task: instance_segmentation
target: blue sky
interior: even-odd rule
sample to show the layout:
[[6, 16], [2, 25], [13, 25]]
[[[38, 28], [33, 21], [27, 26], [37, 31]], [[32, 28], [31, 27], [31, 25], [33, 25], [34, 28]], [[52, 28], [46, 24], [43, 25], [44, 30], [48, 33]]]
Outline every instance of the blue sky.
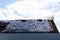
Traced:
[[16, 0], [0, 0], [0, 8], [2, 8], [6, 6], [6, 5], [13, 4], [11, 3], [18, 1]]
[[[54, 12], [57, 12], [60, 11], [60, 2], [59, 1], [55, 2], [54, 1], [52, 3], [46, 0], [46, 1], [43, 0], [39, 0], [37, 2], [41, 2], [41, 4], [40, 4], [41, 6], [38, 7], [38, 5], [36, 5], [38, 9], [39, 8], [41, 12], [41, 9], [42, 9], [42, 11], [44, 10], [45, 11], [46, 10], [46, 11], [49, 10], [50, 12], [49, 14]], [[6, 6], [14, 4], [15, 2], [21, 1], [21, 0], [0, 0], [0, 7], [1, 9], [5, 9], [6, 10], [7, 9], [8, 10], [8, 8]], [[30, 9], [33, 9], [28, 7], [30, 12]], [[13, 14], [17, 14], [18, 15], [18, 12]], [[33, 1], [33, 2], [36, 2], [36, 0]], [[22, 13], [21, 15], [19, 14], [20, 16], [23, 15]], [[29, 1], [29, 0], [26, 0], [26, 1]], [[25, 1], [25, 0], [22, 1]], [[2, 13], [5, 14], [5, 13]], [[45, 2], [43, 3], [43, 2]], [[15, 11], [17, 11], [15, 10]], [[45, 3], [46, 2], [46, 3]], [[22, 4], [23, 4], [23, 3]], [[29, 3], [28, 4], [29, 4]], [[44, 3], [45, 3], [45, 4]], [[24, 4], [25, 5], [25, 4]], [[35, 4], [34, 5], [35, 5]], [[17, 5], [18, 6], [18, 5]], [[23, 10], [22, 10], [23, 11]], [[35, 10], [36, 11], [36, 10]], [[34, 13], [34, 12], [33, 12]], [[24, 15], [25, 16], [25, 15]]]
[[52, 12], [56, 12], [60, 11], [60, 2], [56, 2], [58, 3], [53, 3], [49, 4], [43, 8], [41, 9], [52, 10]]
[[[55, 12], [59, 12], [60, 11], [60, 1], [58, 1], [57, 2], [53, 0], [53, 2], [50, 1], [50, 2], [46, 0], [46, 4], [44, 0], [39, 0], [36, 2], [36, 0], [33, 1], [33, 2], [36, 2], [38, 4], [37, 2], [39, 2], [40, 1], [42, 3], [40, 4], [41, 6], [38, 7], [38, 5], [35, 4], [33, 4], [34, 6], [31, 6], [31, 8], [29, 6], [28, 7], [26, 6], [26, 8], [29, 8], [29, 11], [30, 11], [30, 9], [32, 9], [36, 5], [36, 8], [40, 8], [38, 10], [40, 9], [40, 13], [42, 13], [43, 9], [44, 11], [50, 11], [51, 14]], [[9, 8], [6, 7], [6, 6], [11, 6], [13, 4], [13, 5], [16, 5], [14, 4], [16, 2], [18, 3], [18, 1], [21, 1], [21, 0], [0, 0], [0, 8], [4, 10], [5, 9], [6, 10], [7, 9], [7, 10], [10, 10]], [[26, 0], [26, 1], [25, 0], [22, 0], [26, 2], [26, 1], [29, 1], [29, 0]], [[18, 15], [18, 12], [17, 13], [13, 13]], [[24, 3], [20, 3], [25, 5]], [[25, 9], [23, 10], [22, 11], [24, 11]], [[28, 5], [29, 3], [28, 4], [25, 4]], [[18, 7], [19, 4], [17, 6]], [[35, 12], [32, 12], [35, 13]], [[21, 11], [20, 9], [19, 9]], [[4, 12], [3, 13], [4, 14]], [[45, 4], [44, 3], [45, 3]], [[21, 5], [22, 6], [22, 5]], [[35, 8], [34, 8], [35, 9]], [[12, 9], [11, 10], [12, 10]], [[15, 10], [16, 11], [16, 10]], [[36, 10], [35, 10], [36, 11]], [[25, 12], [24, 12], [25, 13]], [[20, 15], [20, 14], [19, 15]], [[23, 14], [22, 15], [23, 15]], [[25, 16], [25, 15], [24, 15]]]

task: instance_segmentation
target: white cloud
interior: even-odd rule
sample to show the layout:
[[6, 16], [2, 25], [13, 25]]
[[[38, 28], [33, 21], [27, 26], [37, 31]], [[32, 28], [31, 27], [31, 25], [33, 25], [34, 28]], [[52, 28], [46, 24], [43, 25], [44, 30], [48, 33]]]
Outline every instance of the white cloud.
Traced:
[[[7, 10], [11, 11], [9, 12], [13, 11], [11, 12], [17, 11], [17, 13], [19, 13], [23, 15], [28, 17], [29, 18], [40, 18], [51, 14], [49, 11], [45, 10], [40, 10], [39, 7], [40, 9], [40, 5], [41, 3], [37, 0], [33, 0], [25, 1], [27, 0], [23, 1], [19, 1], [14, 3], [10, 5], [8, 5], [6, 6]], [[41, 4], [41, 6], [42, 6], [42, 5]]]
[[[47, 10], [41, 10], [39, 9], [40, 8], [40, 5], [42, 7], [42, 6], [44, 7], [43, 5], [48, 3], [48, 2], [51, 2], [47, 0], [45, 1], [44, 0], [42, 0], [43, 2], [39, 2], [40, 0], [22, 0], [22, 1], [18, 1], [14, 3], [6, 6], [6, 9], [2, 9], [2, 12], [4, 12], [8, 16], [8, 19], [11, 19], [11, 15], [14, 16], [14, 17], [12, 17], [12, 19], [17, 19], [15, 17], [17, 17], [17, 15], [16, 14], [14, 14], [15, 11], [17, 11], [17, 13], [18, 13], [25, 16], [27, 16], [28, 18], [36, 18], [36, 17], [38, 18], [40, 18], [40, 17], [44, 17], [43, 15], [45, 15], [46, 16], [48, 14]], [[25, 18], [21, 16], [17, 18]], [[38, 14], [39, 14], [39, 15]], [[41, 15], [41, 16], [40, 16]], [[38, 17], [37, 17], [38, 16]]]
[[[2, 9], [2, 12], [4, 12], [5, 14], [7, 14], [8, 17], [8, 19], [11, 19], [11, 15], [14, 16], [14, 17], [12, 17], [12, 19], [16, 19], [15, 17], [17, 17], [17, 15], [14, 13], [16, 11], [18, 14], [23, 15], [23, 16], [20, 16], [20, 20], [21, 18], [24, 18], [23, 16], [26, 16], [27, 18], [41, 18], [41, 17], [49, 16], [49, 15], [52, 15], [52, 12], [51, 11], [48, 11], [43, 9], [42, 11], [40, 8], [45, 7], [47, 5], [54, 2], [58, 2], [59, 0], [56, 1], [56, 0], [22, 0], [22, 1], [17, 1], [17, 2], [15, 2], [12, 4], [6, 6], [6, 9]], [[38, 15], [38, 14], [40, 14]], [[18, 17], [19, 18], [19, 17]]]

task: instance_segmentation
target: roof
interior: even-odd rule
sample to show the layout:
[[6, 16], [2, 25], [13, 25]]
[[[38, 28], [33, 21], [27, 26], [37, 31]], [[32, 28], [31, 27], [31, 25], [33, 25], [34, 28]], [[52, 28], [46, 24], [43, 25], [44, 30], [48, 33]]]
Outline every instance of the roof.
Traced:
[[[48, 33], [51, 33], [52, 32], [52, 33], [58, 33], [58, 29], [56, 28], [56, 26], [53, 20], [42, 20], [42, 19], [37, 19], [37, 20], [13, 20], [6, 25], [5, 25], [6, 26], [6, 29], [5, 30], [9, 29], [13, 31], [13, 30], [16, 30], [16, 29], [19, 30], [20, 29], [23, 30], [23, 32], [48, 32]], [[7, 23], [4, 23], [3, 25]], [[1, 27], [2, 25], [0, 25]], [[20, 32], [20, 31], [17, 31]], [[1, 23], [0, 24], [1, 24]], [[25, 30], [25, 31], [24, 31]], [[15, 31], [16, 32], [16, 31]]]

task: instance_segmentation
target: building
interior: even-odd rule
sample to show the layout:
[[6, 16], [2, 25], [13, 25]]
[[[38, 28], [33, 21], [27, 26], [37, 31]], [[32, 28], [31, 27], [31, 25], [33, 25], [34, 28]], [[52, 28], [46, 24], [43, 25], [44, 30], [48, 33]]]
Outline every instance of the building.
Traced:
[[6, 23], [4, 22], [0, 22], [1, 29], [0, 27], [1, 32], [39, 32], [43, 33], [41, 32], [46, 33], [58, 33], [58, 30], [53, 20], [45, 19], [38, 19], [36, 20], [12, 20]]

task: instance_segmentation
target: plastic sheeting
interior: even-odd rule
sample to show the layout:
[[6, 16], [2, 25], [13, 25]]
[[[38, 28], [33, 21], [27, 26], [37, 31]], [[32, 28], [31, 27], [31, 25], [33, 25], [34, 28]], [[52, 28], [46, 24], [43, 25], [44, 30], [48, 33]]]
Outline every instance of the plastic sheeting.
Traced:
[[7, 25], [5, 30], [2, 32], [7, 31], [7, 29], [11, 31], [9, 32], [13, 31], [11, 32], [18, 32], [16, 31], [20, 32], [17, 30], [22, 30], [24, 32], [49, 32], [53, 29], [49, 24], [47, 20], [40, 21], [34, 20], [27, 20], [26, 22], [18, 21], [14, 20], [16, 21], [13, 21], [9, 24]]

